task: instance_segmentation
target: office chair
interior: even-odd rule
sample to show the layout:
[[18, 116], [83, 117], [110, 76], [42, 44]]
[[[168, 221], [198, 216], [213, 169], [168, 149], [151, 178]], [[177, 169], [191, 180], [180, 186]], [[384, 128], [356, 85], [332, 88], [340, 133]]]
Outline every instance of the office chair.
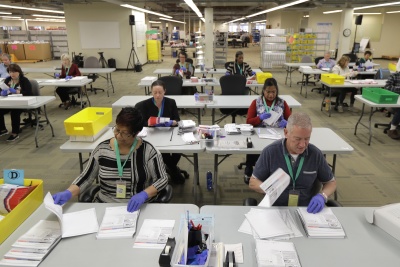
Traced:
[[[98, 184], [93, 184], [90, 186], [84, 191], [79, 194], [78, 199], [79, 202], [88, 203], [92, 203], [96, 195], [99, 191], [100, 189], [100, 185]], [[173, 196], [173, 189], [171, 185], [167, 185], [163, 190], [161, 190], [154, 200], [150, 203], [169, 203], [171, 200]]]
[[[101, 68], [101, 66], [98, 59], [96, 57], [90, 56], [91, 57], [87, 57], [84, 61], [84, 68]], [[100, 90], [104, 92], [106, 90], [99, 88], [93, 88], [92, 84], [96, 81], [97, 78], [99, 78], [99, 75], [95, 73], [90, 73], [89, 75], [88, 73], [88, 78], [93, 80], [93, 81], [90, 85], [90, 89], [87, 90], [94, 91], [95, 94], [97, 94], [97, 91]]]
[[[322, 86], [320, 87], [312, 88], [311, 91], [312, 93], [314, 90], [318, 90], [318, 92], [320, 95], [323, 89]], [[320, 60], [324, 58], [325, 57], [316, 57], [314, 61], [316, 65], [318, 64]], [[319, 77], [321, 76], [319, 75], [315, 75]]]
[[[36, 111], [31, 109], [24, 112], [25, 113], [29, 116], [28, 117], [23, 119], [23, 121], [20, 125], [22, 126], [22, 128], [30, 126], [31, 127], [36, 126], [36, 123], [38, 119], [41, 123], [39, 115], [41, 112], [41, 108], [38, 108], [37, 111], [37, 115], [39, 116], [36, 116]], [[29, 79], [30, 82], [32, 90], [32, 95], [35, 96], [40, 96], [40, 90], [39, 85], [37, 81], [33, 79]], [[43, 129], [43, 125], [42, 124], [39, 124], [39, 128], [42, 130]], [[20, 129], [20, 132], [22, 132], [22, 129]], [[45, 121], [45, 120], [43, 121], [44, 123]]]
[[[311, 63], [313, 62], [312, 57], [307, 55], [303, 55], [300, 61], [300, 63]], [[299, 84], [304, 84], [302, 85], [309, 84], [313, 84], [314, 86], [316, 85], [315, 82], [311, 82], [308, 80], [309, 76], [310, 75], [306, 75], [306, 80], [304, 81], [300, 81], [296, 83]]]
[[345, 56], [349, 57], [351, 63], [354, 63], [352, 62], [356, 63], [358, 59], [357, 55], [355, 54], [350, 53], [346, 54], [343, 54], [343, 56]]
[[[385, 69], [379, 68], [381, 69], [378, 69], [374, 77], [374, 79], [388, 79], [391, 74], [390, 70], [389, 69]], [[390, 122], [388, 123], [376, 123], [375, 122], [374, 127], [377, 128], [380, 126], [385, 127], [383, 131], [386, 135], [387, 133], [387, 132], [390, 128]], [[386, 118], [391, 116], [391, 109], [386, 109], [386, 108], [381, 111], [387, 110]]]
[[183, 81], [180, 77], [174, 76], [164, 76], [159, 78], [160, 81], [161, 79], [164, 83], [166, 88], [166, 94], [164, 95], [182, 95], [182, 89]]
[[[192, 86], [194, 87], [185, 87], [185, 93], [189, 95], [193, 95], [194, 94], [198, 91], [196, 86]], [[189, 58], [187, 58], [185, 62], [190, 63], [192, 65], [193, 69], [193, 73], [191, 73], [192, 78], [194, 75], [195, 77], [195, 69], [193, 59]]]
[[[318, 180], [315, 180], [315, 181], [312, 188], [311, 195], [314, 196], [320, 192], [322, 187], [322, 183]], [[256, 199], [252, 198], [247, 198], [243, 200], [243, 206], [256, 206], [258, 205], [258, 201]], [[339, 201], [329, 198], [328, 199], [326, 205], [328, 207], [342, 207], [342, 205]]]
[[[247, 95], [249, 94], [249, 90], [246, 86], [246, 79], [244, 76], [240, 75], [230, 75], [226, 76], [222, 76], [219, 81], [220, 81], [221, 91], [222, 91], [222, 95]], [[219, 122], [223, 119], [228, 116], [232, 116], [232, 123], [235, 123], [235, 119], [237, 115], [246, 115], [248, 109], [220, 109], [221, 113], [225, 114], [224, 115], [223, 117], [218, 120]]]

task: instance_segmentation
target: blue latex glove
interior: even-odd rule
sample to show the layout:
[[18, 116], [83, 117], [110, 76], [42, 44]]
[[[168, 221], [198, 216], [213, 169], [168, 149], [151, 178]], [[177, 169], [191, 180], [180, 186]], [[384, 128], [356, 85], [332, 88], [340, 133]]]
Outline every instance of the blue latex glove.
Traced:
[[71, 199], [72, 195], [72, 193], [68, 190], [64, 190], [66, 191], [59, 192], [53, 195], [54, 204], [61, 205], [65, 204], [65, 203]]
[[287, 121], [284, 119], [282, 119], [279, 123], [279, 128], [285, 128], [287, 124]]
[[70, 76], [66, 76], [66, 78], [64, 79], [69, 80], [73, 78], [74, 77]]
[[251, 76], [257, 75], [255, 74], [257, 73], [253, 71], [251, 74]]
[[7, 96], [8, 94], [8, 90], [1, 90], [1, 96]]
[[226, 76], [228, 76], [232, 74], [230, 72], [226, 72], [225, 75]]
[[16, 94], [18, 92], [13, 88], [9, 88], [9, 90], [12, 94]]
[[133, 212], [139, 209], [144, 202], [148, 199], [148, 195], [145, 191], [141, 191], [141, 192], [131, 197], [131, 198], [128, 204], [127, 209], [128, 212]]
[[183, 66], [182, 65], [181, 69], [184, 73], [185, 72], [188, 70]]
[[176, 76], [177, 75], [179, 74], [179, 70], [178, 68], [175, 72]]
[[269, 113], [264, 113], [260, 115], [259, 116], [260, 120], [262, 121], [271, 117], [271, 114]]
[[171, 127], [173, 123], [173, 122], [171, 119], [169, 122], [165, 122], [164, 125], [166, 127]]
[[161, 123], [154, 125], [154, 127], [164, 127], [165, 125], [165, 123]]
[[316, 194], [311, 200], [307, 208], [307, 212], [309, 213], [313, 213], [314, 214], [320, 212], [324, 208], [325, 204], [325, 200], [322, 194]]

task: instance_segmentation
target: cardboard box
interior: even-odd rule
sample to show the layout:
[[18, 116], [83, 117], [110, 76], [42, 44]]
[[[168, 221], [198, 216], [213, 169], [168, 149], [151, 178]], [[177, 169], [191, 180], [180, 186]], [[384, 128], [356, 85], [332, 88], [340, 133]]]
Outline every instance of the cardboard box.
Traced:
[[0, 98], [0, 106], [27, 106], [33, 104], [37, 102], [37, 98], [36, 97], [26, 96], [7, 96], [9, 97]]
[[14, 54], [17, 59], [20, 60], [24, 60], [26, 59], [24, 47], [24, 44], [8, 44], [7, 46], [9, 54]]
[[327, 84], [336, 85], [343, 85], [344, 83], [345, 77], [344, 77], [340, 75], [329, 73], [325, 74], [321, 74], [321, 80], [322, 82], [326, 82]]
[[107, 126], [112, 120], [112, 108], [88, 107], [65, 120], [64, 123], [66, 134], [72, 136], [94, 136], [100, 131]]
[[51, 58], [51, 54], [50, 43], [33, 43], [31, 44], [24, 44], [24, 46], [25, 56], [27, 60], [50, 60]]
[[[0, 221], [0, 244], [4, 242], [23, 222], [40, 206], [43, 201], [43, 181], [38, 179], [25, 179], [24, 184], [26, 186], [36, 186], [36, 188], [20, 203], [12, 210], [9, 214], [5, 215], [4, 219]], [[4, 183], [4, 179], [0, 179], [0, 184]]]

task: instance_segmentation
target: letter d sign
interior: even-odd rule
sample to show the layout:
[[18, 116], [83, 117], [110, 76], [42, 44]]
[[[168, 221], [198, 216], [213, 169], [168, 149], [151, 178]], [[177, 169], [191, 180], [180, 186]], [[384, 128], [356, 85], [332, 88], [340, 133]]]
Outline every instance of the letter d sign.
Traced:
[[3, 171], [4, 183], [11, 184], [20, 185], [24, 185], [24, 170], [10, 169], [4, 169]]

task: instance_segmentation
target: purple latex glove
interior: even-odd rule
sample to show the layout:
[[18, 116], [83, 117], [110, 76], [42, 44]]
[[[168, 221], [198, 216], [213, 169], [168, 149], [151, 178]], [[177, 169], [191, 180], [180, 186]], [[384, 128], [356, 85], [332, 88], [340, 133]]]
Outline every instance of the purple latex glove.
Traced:
[[165, 122], [164, 125], [166, 127], [171, 127], [173, 123], [173, 122], [171, 119], [169, 122]]
[[1, 96], [7, 96], [8, 94], [8, 90], [1, 90]]
[[59, 192], [53, 195], [54, 204], [61, 205], [65, 204], [65, 203], [71, 199], [72, 195], [72, 193], [68, 190], [64, 190], [66, 191]]
[[257, 75], [256, 74], [256, 72], [252, 71], [251, 76]]
[[15, 94], [17, 94], [17, 90], [16, 90], [13, 88], [9, 88], [10, 93]]
[[65, 79], [68, 80], [72, 79], [74, 77], [70, 76], [66, 76]]
[[188, 70], [183, 66], [182, 65], [181, 69], [184, 73], [185, 72]]
[[314, 214], [320, 212], [324, 208], [325, 204], [325, 198], [321, 195], [323, 194], [316, 194], [311, 200], [307, 208], [307, 212], [309, 213], [313, 213]]
[[260, 120], [262, 121], [271, 117], [271, 114], [269, 113], [265, 113], [267, 112], [264, 113], [259, 115]]
[[164, 127], [165, 125], [165, 123], [161, 123], [154, 125], [154, 127]]
[[176, 76], [177, 75], [179, 74], [179, 70], [178, 68], [175, 72]]
[[133, 212], [139, 209], [144, 202], [148, 199], [148, 195], [145, 191], [141, 191], [141, 192], [131, 197], [131, 198], [128, 204], [127, 209], [128, 212]]
[[226, 76], [228, 76], [232, 74], [230, 72], [226, 72], [225, 75]]
[[285, 128], [287, 124], [287, 121], [284, 119], [282, 119], [279, 123], [279, 128]]

